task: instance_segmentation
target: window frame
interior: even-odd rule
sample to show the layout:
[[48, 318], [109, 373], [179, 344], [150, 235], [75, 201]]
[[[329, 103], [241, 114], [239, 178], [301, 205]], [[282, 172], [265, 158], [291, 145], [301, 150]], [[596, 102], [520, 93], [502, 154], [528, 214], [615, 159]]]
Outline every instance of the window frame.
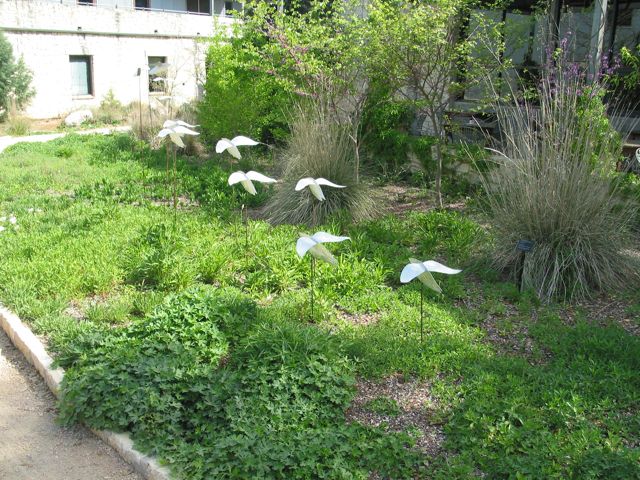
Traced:
[[[160, 95], [167, 94], [168, 89], [167, 86], [167, 79], [168, 77], [167, 72], [158, 75], [166, 80], [163, 82], [153, 82], [151, 74], [148, 77], [148, 93], [151, 95]], [[167, 56], [152, 55], [147, 56], [147, 60], [148, 72], [156, 65], [162, 63], [168, 63]], [[160, 84], [160, 88], [155, 85]], [[152, 64], [152, 59], [156, 59], [154, 60]]]
[[93, 55], [69, 55], [69, 62], [70, 68], [74, 68], [72, 66], [74, 59], [83, 59], [86, 61], [87, 69], [87, 93], [77, 93], [73, 91], [73, 70], [71, 70], [72, 78], [71, 91], [72, 98], [93, 98], [95, 95], [94, 80]]

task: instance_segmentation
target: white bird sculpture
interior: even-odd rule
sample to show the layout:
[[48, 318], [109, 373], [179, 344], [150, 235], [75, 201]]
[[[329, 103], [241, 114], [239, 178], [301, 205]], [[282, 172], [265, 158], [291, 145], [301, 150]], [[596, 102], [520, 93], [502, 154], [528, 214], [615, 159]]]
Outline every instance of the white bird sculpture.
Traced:
[[237, 136], [232, 139], [223, 138], [218, 141], [216, 145], [216, 153], [221, 153], [227, 150], [235, 159], [241, 159], [241, 154], [237, 147], [242, 146], [254, 146], [260, 143], [248, 137], [244, 136]]
[[324, 232], [320, 231], [311, 236], [305, 235], [301, 236], [297, 241], [296, 246], [296, 252], [302, 259], [308, 251], [312, 256], [312, 257], [334, 265], [338, 263], [334, 256], [324, 247], [323, 243], [330, 243], [341, 242], [346, 240], [350, 240], [350, 237], [342, 236], [337, 236]]
[[149, 75], [157, 75], [165, 73], [168, 71], [169, 64], [167, 63], [158, 63], [149, 69]]
[[191, 129], [199, 125], [192, 125], [180, 120], [166, 120], [163, 125], [163, 129], [158, 133], [157, 137], [164, 138], [168, 135], [173, 143], [184, 149], [185, 145], [182, 139], [182, 135], [199, 135], [199, 133]]
[[324, 201], [325, 197], [322, 190], [320, 186], [323, 185], [329, 186], [335, 188], [346, 188], [345, 186], [336, 184], [322, 177], [315, 179], [311, 177], [306, 177], [299, 180], [296, 185], [295, 191], [299, 191], [305, 188], [305, 187], [309, 187], [312, 194], [320, 201]]
[[441, 273], [450, 275], [460, 273], [461, 270], [451, 268], [432, 260], [422, 262], [416, 259], [410, 258], [410, 263], [403, 268], [400, 278], [401, 283], [407, 283], [417, 278], [427, 287], [439, 293], [443, 292], [431, 274], [431, 272]]
[[[462, 270], [453, 269], [432, 260], [422, 262], [410, 257], [410, 263], [403, 268], [400, 278], [401, 283], [408, 283], [417, 278], [421, 281], [423, 285], [439, 293], [443, 292], [440, 287], [431, 274], [431, 272], [441, 273], [450, 275], [460, 273]], [[423, 341], [424, 334], [423, 321], [424, 313], [423, 306], [424, 288], [420, 288], [420, 340]]]
[[246, 172], [240, 171], [236, 171], [229, 176], [228, 181], [228, 185], [233, 185], [239, 183], [243, 186], [246, 191], [252, 195], [258, 194], [252, 181], [256, 181], [262, 183], [276, 183], [277, 180], [266, 176], [258, 172], [252, 171]]

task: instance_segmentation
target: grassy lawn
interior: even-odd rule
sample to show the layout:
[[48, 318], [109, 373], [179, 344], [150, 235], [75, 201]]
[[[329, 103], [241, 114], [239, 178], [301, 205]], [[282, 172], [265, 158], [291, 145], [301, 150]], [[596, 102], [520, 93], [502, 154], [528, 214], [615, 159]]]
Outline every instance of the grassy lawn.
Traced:
[[[19, 228], [1, 231], [0, 299], [45, 338], [60, 365], [67, 370], [60, 416], [63, 422], [81, 421], [93, 427], [131, 432], [139, 448], [158, 456], [181, 479], [234, 478], [588, 478], [640, 479], [640, 297], [626, 292], [579, 306], [538, 304], [533, 296], [499, 280], [481, 261], [491, 237], [471, 215], [450, 210], [383, 215], [373, 222], [351, 225], [340, 219], [318, 229], [352, 237], [350, 241], [330, 246], [340, 265], [318, 265], [315, 318], [311, 319], [308, 301], [309, 262], [295, 256], [295, 240], [308, 229], [298, 226], [272, 226], [259, 219], [248, 222], [249, 250], [244, 249], [245, 231], [238, 221], [238, 205], [246, 203], [256, 218], [270, 191], [251, 198], [225, 184], [230, 169], [216, 160], [179, 159], [180, 208], [175, 219], [168, 201], [164, 152], [151, 151], [124, 136], [71, 136], [46, 144], [15, 145], [0, 155], [0, 216], [16, 215]], [[426, 294], [425, 341], [420, 341], [418, 288], [399, 284], [399, 273], [409, 257], [437, 259], [465, 271], [459, 276], [440, 276], [444, 296]]]

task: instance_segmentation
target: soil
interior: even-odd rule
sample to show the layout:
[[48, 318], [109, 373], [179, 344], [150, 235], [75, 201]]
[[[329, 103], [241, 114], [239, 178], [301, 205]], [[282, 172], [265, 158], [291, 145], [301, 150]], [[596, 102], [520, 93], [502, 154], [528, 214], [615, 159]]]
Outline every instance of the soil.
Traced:
[[82, 426], [62, 427], [56, 423], [57, 412], [55, 399], [35, 370], [12, 344], [4, 332], [0, 329], [0, 480], [143, 480], [140, 476], [109, 447]]

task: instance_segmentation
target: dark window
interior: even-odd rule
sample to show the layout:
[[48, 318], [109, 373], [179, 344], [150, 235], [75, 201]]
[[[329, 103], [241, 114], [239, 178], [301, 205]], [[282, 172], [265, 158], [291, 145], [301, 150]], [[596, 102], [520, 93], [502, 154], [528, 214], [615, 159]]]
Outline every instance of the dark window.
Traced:
[[150, 7], [150, 0], [135, 0], [135, 8], [138, 9], [149, 9]]
[[77, 96], [93, 95], [92, 56], [70, 56], [72, 95]]
[[148, 56], [149, 76], [149, 92], [156, 93], [162, 93], [167, 91], [167, 58], [158, 56]]
[[187, 0], [187, 11], [192, 13], [211, 14], [211, 4], [210, 0]]
[[93, 5], [95, 4], [95, 0], [77, 0], [77, 4], [82, 5]]

